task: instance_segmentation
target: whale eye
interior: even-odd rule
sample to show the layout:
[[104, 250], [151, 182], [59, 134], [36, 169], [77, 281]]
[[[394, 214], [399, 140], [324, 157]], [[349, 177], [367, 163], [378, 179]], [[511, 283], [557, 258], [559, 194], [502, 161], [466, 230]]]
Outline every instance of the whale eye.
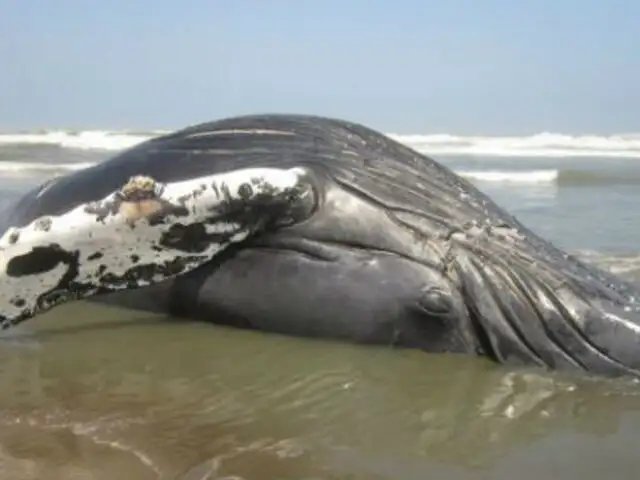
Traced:
[[453, 303], [450, 295], [449, 295], [441, 289], [436, 287], [428, 287], [423, 293], [418, 302], [422, 310], [429, 315], [442, 316], [449, 314], [453, 309]]

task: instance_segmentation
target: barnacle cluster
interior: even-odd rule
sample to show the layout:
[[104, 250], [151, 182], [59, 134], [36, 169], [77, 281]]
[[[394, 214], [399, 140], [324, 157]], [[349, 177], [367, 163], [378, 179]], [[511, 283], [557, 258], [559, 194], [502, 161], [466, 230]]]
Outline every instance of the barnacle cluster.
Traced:
[[152, 199], [157, 197], [159, 193], [159, 186], [155, 180], [152, 177], [139, 175], [131, 177], [127, 183], [120, 189], [120, 198], [124, 201], [132, 202]]

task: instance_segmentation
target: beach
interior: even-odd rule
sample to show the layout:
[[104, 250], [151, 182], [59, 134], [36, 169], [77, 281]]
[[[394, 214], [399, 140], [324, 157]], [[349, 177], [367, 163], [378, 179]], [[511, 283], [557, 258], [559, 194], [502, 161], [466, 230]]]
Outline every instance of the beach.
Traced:
[[[640, 468], [635, 439], [640, 435], [640, 391], [634, 381], [587, 378], [497, 365], [485, 359], [450, 356], [310, 340], [238, 330], [80, 302], [59, 307], [3, 335], [0, 341], [0, 477], [4, 479], [222, 479], [396, 479], [491, 480], [552, 478], [594, 480], [608, 475], [618, 479], [635, 479]], [[464, 137], [444, 134], [410, 135], [389, 132], [391, 136], [439, 160], [475, 184], [534, 231], [564, 249], [627, 278], [640, 281], [640, 227], [636, 218], [640, 201], [640, 137], [625, 134], [616, 136], [541, 134], [519, 137]], [[51, 177], [90, 166], [161, 132], [51, 131], [0, 134], [0, 209], [7, 207], [23, 192]]]

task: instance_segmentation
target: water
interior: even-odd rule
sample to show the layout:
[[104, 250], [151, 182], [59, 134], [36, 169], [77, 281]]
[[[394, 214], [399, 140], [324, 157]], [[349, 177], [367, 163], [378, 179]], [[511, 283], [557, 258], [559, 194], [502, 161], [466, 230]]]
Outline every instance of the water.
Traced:
[[[428, 354], [263, 334], [182, 321], [114, 308], [76, 303], [63, 306], [3, 335], [0, 349], [0, 479], [60, 479], [287, 479], [441, 479], [446, 480], [489, 479], [636, 479], [639, 466], [637, 443], [640, 432], [640, 386], [634, 381], [570, 377], [565, 374], [509, 368], [482, 359]], [[511, 149], [485, 156], [490, 140], [458, 139], [458, 150], [441, 152], [439, 159], [467, 176], [530, 227], [562, 247], [629, 278], [640, 280], [640, 236], [634, 207], [640, 204], [640, 159], [633, 158], [633, 144], [614, 149], [623, 139], [597, 140], [581, 158], [557, 156], [559, 138], [553, 137], [550, 146], [540, 145], [540, 139], [501, 141]], [[111, 151], [139, 141], [145, 134], [115, 136], [107, 132], [69, 135], [58, 132], [10, 140], [0, 134], [0, 205], [5, 205], [30, 186], [56, 174], [104, 159]], [[404, 139], [423, 149], [424, 139]], [[565, 138], [564, 148], [579, 148]], [[477, 151], [459, 153], [470, 144]]]

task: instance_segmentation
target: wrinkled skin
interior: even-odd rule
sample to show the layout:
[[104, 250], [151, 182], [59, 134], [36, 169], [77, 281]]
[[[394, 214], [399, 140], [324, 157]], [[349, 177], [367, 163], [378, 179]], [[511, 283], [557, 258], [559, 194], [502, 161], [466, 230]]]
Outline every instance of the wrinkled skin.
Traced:
[[234, 326], [296, 335], [419, 348], [429, 351], [487, 355], [501, 362], [580, 370], [609, 375], [640, 375], [640, 316], [635, 287], [595, 267], [580, 262], [535, 235], [476, 188], [436, 162], [372, 130], [353, 123], [310, 116], [266, 115], [232, 118], [192, 127], [139, 145], [99, 165], [62, 178], [25, 196], [4, 219], [1, 229], [26, 223], [41, 215], [54, 214], [112, 191], [133, 175], [150, 175], [162, 183], [252, 167], [307, 168], [319, 196], [316, 208], [308, 218], [292, 226], [270, 229], [224, 251], [206, 266], [162, 284], [103, 297], [104, 301]]

